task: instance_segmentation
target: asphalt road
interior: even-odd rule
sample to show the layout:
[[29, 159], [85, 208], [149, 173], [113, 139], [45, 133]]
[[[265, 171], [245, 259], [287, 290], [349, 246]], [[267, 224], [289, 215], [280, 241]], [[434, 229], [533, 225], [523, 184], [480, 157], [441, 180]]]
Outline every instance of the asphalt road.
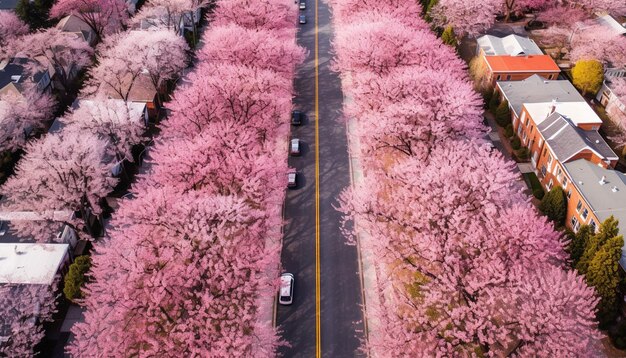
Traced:
[[[278, 306], [276, 321], [283, 334], [283, 338], [292, 346], [281, 349], [280, 354], [285, 357], [316, 357], [319, 349], [322, 357], [349, 357], [362, 356], [358, 349], [364, 331], [361, 290], [357, 251], [356, 247], [346, 245], [340, 230], [341, 215], [333, 208], [341, 191], [350, 184], [350, 176], [345, 123], [341, 120], [342, 98], [341, 84], [338, 75], [330, 70], [332, 28], [328, 5], [321, 1], [307, 0], [307, 9], [299, 12], [307, 15], [308, 24], [299, 25], [298, 43], [309, 50], [309, 56], [299, 70], [295, 82], [296, 96], [294, 105], [308, 115], [302, 126], [292, 128], [292, 137], [301, 138], [303, 156], [289, 159], [289, 165], [298, 169], [298, 188], [288, 191], [284, 213], [286, 222], [282, 255], [282, 263], [285, 271], [293, 273], [296, 277], [294, 303], [290, 306]], [[316, 184], [315, 110], [315, 34], [318, 28], [318, 101], [319, 175]], [[316, 307], [316, 274], [319, 270], [320, 306]], [[316, 229], [319, 234], [319, 267], [316, 271]], [[319, 344], [316, 335], [316, 315], [319, 311]], [[316, 220], [316, 198], [319, 198], [319, 220]], [[315, 12], [318, 5], [318, 21], [316, 27]], [[320, 196], [315, 196], [317, 183]]]

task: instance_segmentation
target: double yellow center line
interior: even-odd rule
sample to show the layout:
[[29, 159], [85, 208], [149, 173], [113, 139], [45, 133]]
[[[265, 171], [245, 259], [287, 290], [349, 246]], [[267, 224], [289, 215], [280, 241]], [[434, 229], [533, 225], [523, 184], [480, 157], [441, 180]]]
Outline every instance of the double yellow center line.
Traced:
[[315, 166], [315, 238], [316, 245], [315, 250], [316, 291], [315, 289], [316, 314], [316, 358], [321, 358], [321, 332], [320, 309], [320, 232], [319, 174], [319, 88], [319, 66], [318, 25], [318, 0], [315, 0], [315, 48], [314, 52], [315, 82]]

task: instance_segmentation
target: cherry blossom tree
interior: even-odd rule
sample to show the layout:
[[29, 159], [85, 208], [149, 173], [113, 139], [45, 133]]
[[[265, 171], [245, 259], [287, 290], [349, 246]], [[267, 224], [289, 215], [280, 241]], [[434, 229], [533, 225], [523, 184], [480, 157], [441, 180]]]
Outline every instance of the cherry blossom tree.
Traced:
[[172, 116], [165, 126], [165, 136], [169, 133], [183, 133], [188, 136], [192, 136], [199, 132], [203, 131], [206, 125], [214, 121], [223, 121], [250, 127], [257, 133], [257, 141], [264, 143], [270, 138], [275, 138], [276, 133], [286, 128], [291, 107], [291, 82], [278, 76], [273, 71], [257, 69], [239, 65], [223, 65], [201, 64], [196, 72], [189, 76], [191, 85], [181, 89], [174, 95], [174, 99], [168, 106], [172, 112]]
[[30, 30], [28, 25], [17, 16], [14, 12], [8, 11], [0, 11], [0, 46], [5, 47], [9, 41], [13, 40], [19, 36], [27, 34]]
[[141, 143], [144, 138], [142, 133], [146, 130], [143, 120], [143, 112], [135, 110], [133, 105], [120, 100], [82, 100], [79, 107], [60, 120], [65, 124], [64, 132], [75, 132], [77, 137], [85, 133], [93, 135], [106, 143], [106, 154], [121, 160], [133, 161], [131, 150], [133, 146]]
[[126, 22], [128, 18], [128, 4], [123, 0], [58, 0], [53, 6], [50, 11], [51, 18], [58, 18], [69, 15], [74, 15], [78, 17], [90, 27], [95, 33], [99, 41], [105, 36], [118, 31]]
[[502, 9], [502, 0], [489, 0], [478, 2], [467, 0], [439, 0], [437, 4], [431, 11], [431, 15], [436, 25], [443, 27], [450, 25], [454, 28], [455, 33], [461, 36], [467, 35], [474, 36], [482, 33], [494, 24], [496, 16]]
[[193, 29], [194, 43], [197, 32], [197, 27], [196, 23], [199, 19], [196, 18], [196, 12], [200, 9], [205, 7], [211, 2], [208, 0], [151, 0], [142, 6], [139, 12], [135, 15], [131, 21], [136, 24], [147, 23], [158, 27], [162, 27], [172, 31], [177, 34], [181, 31], [181, 23], [183, 26], [190, 25]]
[[268, 0], [264, 1], [246, 0], [221, 0], [218, 7], [214, 11], [212, 22], [214, 26], [230, 25], [232, 24], [253, 30], [271, 30], [278, 36], [282, 38], [287, 37], [292, 40], [295, 34], [294, 20], [297, 16], [297, 9], [291, 2], [283, 0]]
[[[181, 194], [172, 189], [146, 188], [136, 200], [124, 201], [116, 216], [110, 241], [99, 247], [93, 258], [93, 283], [87, 286], [85, 322], [76, 324], [73, 329], [77, 338], [70, 347], [70, 353], [84, 355], [156, 355], [177, 356], [209, 355], [213, 357], [249, 356], [268, 357], [274, 354], [280, 342], [273, 328], [259, 324], [255, 302], [257, 295], [273, 296], [277, 282], [263, 277], [262, 270], [270, 265], [277, 265], [277, 253], [268, 253], [264, 247], [267, 231], [263, 212], [252, 208], [238, 197], [206, 195], [195, 192]], [[113, 295], [110, 289], [111, 285], [119, 287]]]
[[[25, 156], [18, 162], [14, 176], [10, 177], [0, 189], [5, 201], [3, 211], [32, 211], [50, 220], [30, 221], [16, 223], [13, 227], [18, 235], [45, 242], [55, 237], [58, 227], [49, 225], [52, 220], [53, 211], [83, 211], [87, 209], [96, 214], [101, 213], [100, 199], [106, 196], [116, 184], [116, 179], [112, 178], [111, 170], [115, 163], [105, 157], [106, 143], [97, 138], [85, 133], [72, 132], [46, 135], [41, 139], [29, 142], [25, 148]], [[83, 226], [81, 219], [68, 219], [65, 223], [79, 231]]]
[[56, 311], [55, 297], [53, 291], [56, 283], [51, 286], [39, 285], [5, 284], [0, 285], [0, 336], [7, 339], [0, 340], [0, 356], [26, 357], [35, 355], [34, 348], [45, 336], [41, 324], [52, 320], [52, 316]]
[[579, 23], [590, 19], [590, 15], [582, 9], [578, 7], [575, 7], [556, 5], [544, 9], [537, 14], [537, 19], [550, 27], [555, 26], [561, 28], [568, 27], [572, 27]]
[[132, 90], [140, 76], [146, 74], [154, 87], [158, 89], [166, 81], [175, 79], [186, 65], [188, 47], [184, 39], [170, 31], [161, 29], [142, 31], [133, 31], [111, 36], [104, 41], [100, 48], [99, 64], [91, 72], [91, 78], [88, 84], [87, 93], [96, 94], [104, 88], [110, 90], [122, 99], [128, 101]]
[[292, 77], [295, 70], [295, 65], [302, 62], [305, 56], [305, 50], [292, 41], [286, 41], [274, 35], [273, 31], [265, 30], [251, 30], [235, 25], [215, 26], [204, 36], [204, 41], [208, 44], [198, 53], [198, 58], [202, 61], [213, 63], [222, 62], [231, 64], [251, 66], [274, 71], [288, 77]]
[[[150, 185], [176, 188], [182, 192], [194, 190], [213, 195], [236, 195], [264, 208], [279, 205], [286, 183], [287, 163], [274, 154], [266, 154], [262, 152], [254, 131], [230, 124], [230, 123], [211, 123], [208, 128], [194, 137], [169, 140], [157, 144], [151, 154], [152, 170], [145, 182]], [[214, 133], [221, 133], [217, 137]]]
[[0, 97], [0, 150], [5, 150], [14, 151], [22, 148], [30, 137], [38, 133], [46, 127], [46, 122], [52, 118], [57, 103], [50, 93], [42, 93], [33, 87], [25, 90], [23, 94], [18, 94], [8, 93]]
[[561, 2], [563, 2], [571, 7], [578, 7], [583, 9], [590, 13], [597, 11], [605, 11], [616, 14], [621, 15], [626, 14], [626, 3], [620, 1], [606, 0], [565, 0]]
[[377, 22], [375, 23], [357, 23], [345, 26], [338, 30], [334, 45], [337, 53], [336, 66], [339, 71], [348, 71], [359, 72], [368, 71], [381, 75], [389, 73], [393, 68], [408, 66], [417, 66], [436, 69], [449, 67], [454, 68], [462, 68], [462, 63], [451, 49], [443, 44], [431, 32], [416, 30], [399, 23], [389, 22]]
[[363, 158], [367, 161], [379, 150], [379, 154], [392, 152], [412, 156], [427, 157], [430, 149], [435, 144], [461, 138], [473, 139], [482, 137], [485, 129], [482, 123], [482, 105], [481, 100], [473, 89], [471, 83], [464, 77], [456, 79], [446, 71], [416, 69], [411, 66], [391, 71], [388, 75], [380, 77], [368, 72], [357, 74], [353, 77], [353, 101], [346, 106], [346, 114], [357, 119], [359, 126], [357, 130], [362, 146]]
[[86, 41], [72, 34], [65, 33], [53, 28], [22, 37], [12, 42], [10, 48], [12, 52], [10, 55], [20, 54], [20, 56], [25, 56], [30, 59], [29, 63], [33, 72], [53, 68], [56, 76], [66, 93], [72, 89], [72, 82], [74, 78], [80, 70], [90, 65], [92, 61], [93, 50]]
[[570, 38], [570, 44], [571, 50], [570, 57], [573, 62], [583, 59], [594, 59], [606, 64], [613, 64], [618, 66], [626, 63], [626, 37], [613, 31], [605, 26], [600, 25], [584, 26], [574, 33]]
[[344, 25], [355, 22], [370, 22], [363, 15], [368, 13], [372, 16], [389, 17], [407, 26], [412, 26], [418, 29], [429, 29], [423, 21], [414, 21], [422, 16], [421, 9], [414, 3], [403, 0], [383, 0], [379, 1], [371, 0], [328, 0], [333, 9], [333, 20]]
[[505, 21], [509, 21], [511, 15], [517, 13], [521, 13], [526, 10], [533, 9], [540, 9], [552, 3], [550, 0], [502, 0], [505, 16]]

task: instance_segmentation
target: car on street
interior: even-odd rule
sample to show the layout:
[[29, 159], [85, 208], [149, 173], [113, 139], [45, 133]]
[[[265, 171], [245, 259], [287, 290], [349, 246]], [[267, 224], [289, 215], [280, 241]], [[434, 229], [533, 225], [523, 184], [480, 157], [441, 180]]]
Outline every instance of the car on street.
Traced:
[[301, 1], [299, 5], [299, 9], [301, 10], [305, 10], [306, 8], [306, 3], [303, 1]]
[[292, 113], [291, 122], [292, 125], [301, 125], [302, 123], [303, 118], [303, 114], [302, 112], [298, 110], [294, 110]]
[[299, 23], [302, 24], [306, 24], [307, 22], [306, 15], [300, 15], [299, 18]]
[[293, 156], [299, 156], [300, 154], [300, 139], [296, 138], [292, 138], [290, 142], [290, 154]]
[[279, 304], [284, 305], [288, 305], [292, 304], [293, 300], [295, 279], [293, 274], [289, 273], [283, 273], [280, 278]]
[[288, 175], [288, 180], [287, 187], [290, 188], [295, 188], [297, 185], [297, 173], [294, 168], [287, 173]]

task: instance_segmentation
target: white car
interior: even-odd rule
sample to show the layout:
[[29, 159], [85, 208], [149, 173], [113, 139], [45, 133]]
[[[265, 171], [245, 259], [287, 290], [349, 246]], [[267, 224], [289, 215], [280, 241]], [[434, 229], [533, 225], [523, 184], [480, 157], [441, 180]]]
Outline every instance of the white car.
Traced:
[[303, 1], [301, 1], [299, 5], [299, 9], [301, 10], [305, 10], [306, 8], [306, 3]]
[[300, 151], [300, 140], [296, 138], [292, 138], [290, 144], [290, 154], [293, 156], [299, 156], [301, 152]]
[[279, 304], [284, 305], [288, 305], [292, 304], [293, 300], [295, 279], [293, 274], [289, 273], [282, 273], [280, 280]]
[[287, 187], [290, 188], [295, 188], [297, 185], [297, 173], [295, 170], [291, 170], [293, 171], [288, 172], [288, 180]]

